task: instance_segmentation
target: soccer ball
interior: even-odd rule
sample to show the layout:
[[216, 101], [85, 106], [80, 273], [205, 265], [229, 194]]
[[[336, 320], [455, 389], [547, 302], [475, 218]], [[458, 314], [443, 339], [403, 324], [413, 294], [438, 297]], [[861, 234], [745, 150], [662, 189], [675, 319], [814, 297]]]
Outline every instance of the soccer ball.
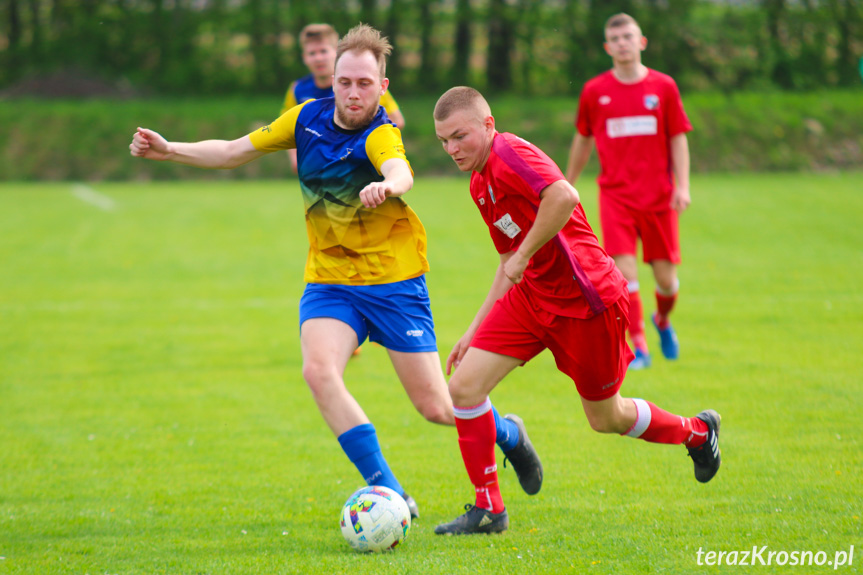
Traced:
[[384, 552], [394, 548], [407, 537], [411, 523], [410, 511], [404, 499], [392, 489], [382, 486], [367, 486], [356, 491], [348, 499], [342, 508], [340, 523], [342, 534], [354, 550], [361, 552]]

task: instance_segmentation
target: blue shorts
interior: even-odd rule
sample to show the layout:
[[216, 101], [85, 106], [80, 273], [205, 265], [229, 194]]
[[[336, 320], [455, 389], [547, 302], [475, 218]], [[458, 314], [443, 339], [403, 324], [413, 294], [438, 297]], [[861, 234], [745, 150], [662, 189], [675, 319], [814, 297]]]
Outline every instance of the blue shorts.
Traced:
[[437, 351], [436, 339], [428, 292], [424, 275], [413, 279], [393, 283], [374, 285], [353, 285], [307, 284], [300, 302], [300, 327], [307, 320], [317, 318], [334, 318], [351, 326], [356, 333], [358, 344], [362, 344], [367, 338], [391, 350], [402, 352], [420, 352]]

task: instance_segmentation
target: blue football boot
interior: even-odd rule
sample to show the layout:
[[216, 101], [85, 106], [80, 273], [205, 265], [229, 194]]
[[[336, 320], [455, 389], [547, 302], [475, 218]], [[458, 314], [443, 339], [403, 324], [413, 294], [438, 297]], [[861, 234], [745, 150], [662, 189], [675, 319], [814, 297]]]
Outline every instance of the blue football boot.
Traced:
[[656, 313], [651, 318], [653, 324], [659, 333], [662, 353], [665, 358], [669, 360], [677, 360], [679, 356], [679, 342], [675, 332], [669, 321], [669, 323], [665, 329], [661, 329], [658, 324]]
[[628, 369], [631, 370], [639, 370], [644, 369], [650, 367], [651, 363], [651, 356], [647, 351], [636, 348], [635, 351], [635, 355], [634, 359], [630, 363]]

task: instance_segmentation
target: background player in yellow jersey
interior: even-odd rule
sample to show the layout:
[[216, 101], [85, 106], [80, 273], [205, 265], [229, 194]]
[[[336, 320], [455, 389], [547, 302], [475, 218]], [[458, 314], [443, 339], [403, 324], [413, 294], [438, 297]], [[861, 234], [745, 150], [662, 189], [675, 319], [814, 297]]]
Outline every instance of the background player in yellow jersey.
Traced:
[[[304, 378], [325, 421], [368, 484], [383, 485], [405, 494], [382, 454], [375, 429], [344, 383], [343, 373], [353, 350], [367, 338], [386, 347], [397, 375], [415, 408], [430, 422], [454, 425], [453, 409], [440, 363], [424, 274], [428, 269], [425, 231], [417, 216], [401, 197], [413, 186], [413, 174], [405, 155], [400, 133], [389, 121], [378, 101], [389, 85], [384, 66], [391, 47], [378, 31], [361, 24], [350, 31], [339, 43], [335, 66], [334, 98], [310, 100], [289, 110], [270, 124], [234, 141], [210, 140], [192, 143], [170, 142], [152, 130], [138, 128], [129, 147], [133, 156], [156, 160], [164, 160], [205, 168], [235, 168], [276, 150], [297, 148], [299, 182], [304, 199], [307, 230], [310, 245], [305, 271], [306, 288], [299, 305]], [[542, 467], [518, 417], [502, 418], [494, 411], [497, 441], [514, 468], [526, 492], [538, 493], [542, 479]], [[419, 515], [415, 500], [404, 494], [413, 516]]]
[[[301, 30], [299, 37], [303, 61], [310, 73], [292, 83], [287, 91], [281, 111], [282, 115], [295, 106], [310, 99], [333, 97], [333, 78], [337, 47], [339, 38], [337, 31], [329, 24], [318, 23], [308, 25]], [[404, 127], [404, 118], [395, 100], [388, 90], [380, 96], [380, 105], [384, 107], [390, 120], [400, 129]], [[293, 172], [297, 173], [297, 160], [296, 149], [289, 149], [288, 153], [291, 159]]]

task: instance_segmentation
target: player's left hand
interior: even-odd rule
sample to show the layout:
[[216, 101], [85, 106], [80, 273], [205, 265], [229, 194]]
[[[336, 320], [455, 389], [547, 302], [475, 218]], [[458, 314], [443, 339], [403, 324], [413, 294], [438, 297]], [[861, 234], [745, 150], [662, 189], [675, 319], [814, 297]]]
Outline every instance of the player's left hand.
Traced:
[[364, 206], [368, 208], [374, 208], [382, 204], [391, 193], [390, 185], [385, 182], [372, 182], [365, 187], [359, 194], [361, 200]]
[[523, 278], [523, 274], [529, 262], [529, 258], [525, 258], [517, 251], [505, 262], [503, 270], [507, 278], [515, 284], [518, 284]]
[[691, 202], [690, 192], [688, 188], [675, 187], [672, 194], [670, 207], [679, 213], [683, 213], [687, 209]]

